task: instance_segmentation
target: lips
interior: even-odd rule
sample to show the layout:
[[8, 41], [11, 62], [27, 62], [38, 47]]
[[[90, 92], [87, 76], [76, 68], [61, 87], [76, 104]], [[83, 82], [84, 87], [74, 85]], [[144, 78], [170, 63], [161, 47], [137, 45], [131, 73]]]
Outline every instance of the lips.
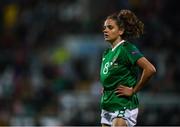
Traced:
[[104, 38], [108, 38], [109, 36], [110, 35], [104, 34]]

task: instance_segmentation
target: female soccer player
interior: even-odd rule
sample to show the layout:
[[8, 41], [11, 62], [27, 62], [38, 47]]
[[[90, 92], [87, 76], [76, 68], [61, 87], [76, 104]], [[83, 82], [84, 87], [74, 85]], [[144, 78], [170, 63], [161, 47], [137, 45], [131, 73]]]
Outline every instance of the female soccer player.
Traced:
[[[103, 91], [101, 101], [101, 106], [102, 110], [101, 115], [101, 122], [102, 126], [132, 126], [136, 125], [136, 121], [138, 113], [138, 99], [136, 93], [143, 87], [156, 71], [155, 67], [148, 61], [138, 49], [135, 45], [127, 40], [131, 38], [136, 38], [143, 34], [144, 24], [138, 19], [134, 13], [129, 10], [122, 10], [117, 14], [115, 14], [108, 16], [104, 23], [104, 27], [103, 31], [105, 40], [111, 44], [111, 48], [106, 50], [103, 55], [100, 73], [100, 79], [103, 86]], [[143, 70], [138, 80], [137, 71], [137, 67], [139, 67]]]

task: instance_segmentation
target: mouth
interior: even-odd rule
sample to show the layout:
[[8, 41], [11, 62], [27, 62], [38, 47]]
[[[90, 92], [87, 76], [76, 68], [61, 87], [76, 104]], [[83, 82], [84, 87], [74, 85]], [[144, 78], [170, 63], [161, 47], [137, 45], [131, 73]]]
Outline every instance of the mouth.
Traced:
[[109, 36], [110, 35], [104, 34], [104, 38], [108, 38]]

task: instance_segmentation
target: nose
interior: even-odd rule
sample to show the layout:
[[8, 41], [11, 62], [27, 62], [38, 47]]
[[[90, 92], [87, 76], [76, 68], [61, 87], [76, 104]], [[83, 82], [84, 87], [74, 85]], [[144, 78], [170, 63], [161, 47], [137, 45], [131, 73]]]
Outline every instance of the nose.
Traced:
[[103, 33], [107, 33], [107, 29], [105, 28], [103, 31]]

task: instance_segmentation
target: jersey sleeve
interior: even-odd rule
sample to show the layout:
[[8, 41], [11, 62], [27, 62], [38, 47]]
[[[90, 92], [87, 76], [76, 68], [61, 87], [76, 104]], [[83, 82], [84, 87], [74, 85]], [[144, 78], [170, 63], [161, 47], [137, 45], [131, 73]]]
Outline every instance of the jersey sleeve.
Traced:
[[131, 63], [131, 64], [135, 64], [137, 60], [144, 56], [135, 45], [131, 44], [129, 44], [126, 48], [127, 55], [128, 59]]

